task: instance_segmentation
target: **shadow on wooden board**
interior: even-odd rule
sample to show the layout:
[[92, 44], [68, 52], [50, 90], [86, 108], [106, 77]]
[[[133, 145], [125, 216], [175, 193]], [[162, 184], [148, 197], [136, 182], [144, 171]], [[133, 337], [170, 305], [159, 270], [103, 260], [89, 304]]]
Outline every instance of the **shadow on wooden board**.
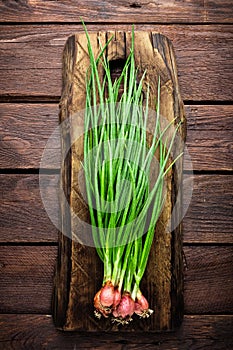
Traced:
[[[181, 223], [170, 233], [169, 225], [173, 219], [181, 221], [182, 194], [179, 188], [182, 176], [182, 161], [167, 174], [167, 185], [166, 202], [157, 226], [147, 268], [142, 283], [142, 289], [149, 302], [150, 307], [156, 311], [147, 319], [136, 319], [128, 325], [122, 328], [112, 323], [110, 319], [96, 319], [94, 315], [93, 298], [95, 294], [101, 287], [103, 272], [101, 262], [96, 253], [95, 248], [79, 243], [77, 239], [73, 239], [73, 232], [84, 234], [82, 222], [89, 222], [88, 208], [83, 198], [77, 175], [81, 168], [81, 161], [83, 157], [83, 141], [82, 136], [75, 140], [76, 131], [84, 125], [81, 111], [85, 108], [85, 82], [86, 72], [90, 64], [87, 48], [86, 34], [82, 33], [69, 37], [64, 50], [63, 61], [63, 87], [60, 105], [60, 122], [66, 121], [70, 116], [77, 115], [71, 123], [67, 123], [62, 129], [62, 149], [64, 161], [62, 165], [61, 178], [61, 186], [66, 197], [61, 198], [61, 217], [62, 233], [60, 233], [58, 259], [54, 282], [53, 309], [54, 322], [57, 328], [69, 331], [73, 330], [92, 331], [149, 331], [170, 330], [177, 326], [181, 323], [183, 314], [183, 284], [182, 227]], [[161, 77], [161, 115], [165, 116], [169, 121], [177, 117], [176, 122], [182, 121], [180, 132], [181, 140], [185, 140], [186, 128], [183, 106], [179, 90], [174, 52], [170, 41], [164, 36], [158, 33], [144, 32], [135, 32], [135, 61], [139, 71], [139, 77], [146, 68], [151, 90], [150, 95], [150, 107], [153, 108], [157, 92], [158, 77]], [[107, 48], [107, 59], [114, 63], [110, 66], [117, 68], [118, 63], [127, 58], [131, 45], [131, 32], [115, 31], [117, 32], [90, 32], [91, 43], [95, 53], [99, 52], [98, 36], [104, 43], [114, 34], [114, 38]], [[77, 215], [80, 219], [78, 224], [73, 214]], [[182, 148], [182, 142], [175, 147]]]

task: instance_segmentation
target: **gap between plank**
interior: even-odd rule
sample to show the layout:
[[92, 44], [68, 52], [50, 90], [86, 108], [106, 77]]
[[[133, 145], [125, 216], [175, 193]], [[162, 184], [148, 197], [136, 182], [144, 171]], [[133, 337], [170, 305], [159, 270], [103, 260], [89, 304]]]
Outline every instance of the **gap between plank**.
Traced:
[[[0, 104], [3, 103], [17, 103], [28, 104], [26, 103], [35, 104], [42, 103], [51, 104], [58, 104], [60, 101], [61, 96], [35, 96], [37, 95], [31, 96], [17, 96], [11, 95], [7, 96], [3, 95], [0, 95]], [[233, 100], [183, 100], [184, 105], [194, 105], [192, 106], [201, 105], [215, 106], [222, 105], [233, 105]]]
[[[52, 175], [59, 175], [60, 173], [60, 168], [53, 169], [29, 168], [3, 168], [5, 169], [0, 169], [0, 175], [6, 174], [13, 175], [24, 175], [22, 174], [31, 175], [35, 174]], [[191, 171], [187, 170], [184, 170], [183, 173], [185, 175], [193, 174], [194, 175], [224, 175], [233, 175], [233, 170], [195, 170]]]
[[[58, 241], [39, 242], [35, 241], [33, 242], [21, 241], [19, 242], [0, 242], [0, 246], [42, 246], [46, 247], [54, 246], [58, 246]], [[233, 246], [233, 241], [232, 243], [228, 242], [184, 242], [183, 245], [185, 247], [229, 247]]]
[[[213, 25], [225, 25], [225, 26], [233, 24], [233, 22], [214, 21], [204, 22], [203, 21], [191, 22], [174, 21], [168, 22], [170, 21], [164, 22], [165, 21], [158, 22], [154, 21], [150, 22], [140, 21], [133, 22], [117, 21], [106, 20], [105, 22], [99, 21], [101, 22], [91, 21], [85, 21], [85, 24], [94, 26], [97, 25], [102, 25], [106, 27], [108, 25], [123, 25], [132, 24], [132, 22], [136, 25], [171, 25], [198, 26], [200, 25], [204, 26]], [[47, 21], [43, 22], [37, 21], [28, 22], [24, 21], [20, 22], [10, 21], [4, 22], [0, 21], [0, 25], [3, 26], [12, 25], [23, 26], [40, 25], [38, 26], [51, 25], [67, 26], [77, 25], [81, 25], [83, 24], [79, 21], [75, 21], [71, 22], [67, 21]]]

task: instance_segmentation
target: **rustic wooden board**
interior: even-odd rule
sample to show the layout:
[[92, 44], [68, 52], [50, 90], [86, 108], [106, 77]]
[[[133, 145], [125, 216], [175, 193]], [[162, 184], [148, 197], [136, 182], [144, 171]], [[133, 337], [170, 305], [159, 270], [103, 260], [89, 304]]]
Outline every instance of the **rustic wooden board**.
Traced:
[[145, 22], [164, 22], [162, 23], [185, 22], [189, 23], [196, 22], [232, 22], [233, 13], [232, 10], [232, 2], [229, 0], [197, 1], [193, 0], [189, 1], [171, 1], [167, 0], [163, 2], [155, 0], [149, 2], [146, 0], [124, 0], [126, 1], [117, 0], [113, 2], [109, 0], [100, 1], [90, 0], [87, 1], [79, 0], [78, 4], [73, 0], [68, 3], [64, 1], [57, 2], [36, 0], [30, 3], [24, 2], [17, 2], [13, 4], [10, 0], [1, 2], [0, 9], [2, 16], [0, 21], [5, 22], [76, 22], [80, 21], [80, 16], [87, 22], [100, 22], [104, 23], [113, 22], [124, 22], [128, 23]]
[[[39, 168], [43, 151], [50, 136], [58, 125], [58, 104], [38, 103], [5, 103], [1, 105], [0, 117], [1, 119], [1, 132], [0, 169], [10, 168], [13, 169]], [[233, 135], [233, 124], [232, 120], [233, 110], [233, 105], [185, 105], [185, 111], [187, 122], [187, 136], [186, 145], [192, 158], [193, 169], [200, 171], [210, 171], [233, 170], [233, 153], [231, 146]], [[55, 156], [56, 152], [60, 149], [60, 135], [58, 132], [54, 137], [49, 149], [51, 157], [51, 161], [48, 168], [60, 168], [60, 158]], [[184, 161], [184, 169], [187, 170], [188, 166]]]
[[[27, 242], [33, 243], [40, 242], [57, 242], [58, 234], [56, 229], [50, 221], [44, 208], [41, 200], [39, 188], [39, 179], [38, 175], [23, 174], [0, 174], [0, 187], [2, 191], [1, 198], [1, 231], [0, 242]], [[187, 213], [183, 221], [183, 234], [185, 243], [204, 243], [213, 244], [217, 243], [228, 244], [233, 243], [233, 234], [232, 230], [233, 224], [232, 208], [230, 204], [233, 197], [233, 177], [230, 175], [212, 175], [195, 175], [193, 182], [194, 186], [193, 190], [192, 199]], [[51, 203], [51, 210], [55, 217], [59, 214], [59, 203], [53, 200], [54, 197], [59, 175], [56, 175], [43, 175], [43, 182], [47, 200]], [[184, 192], [184, 205], [187, 205], [186, 195]]]
[[[53, 276], [54, 268], [57, 256], [57, 246], [40, 246], [26, 245], [16, 246], [7, 245], [5, 246], [0, 246], [0, 290], [1, 300], [0, 313], [28, 313], [51, 314], [51, 298], [53, 286]], [[233, 314], [233, 246], [214, 246], [204, 245], [202, 246], [184, 246], [184, 251], [186, 262], [184, 287], [185, 311], [186, 314]]]
[[[7, 100], [9, 96], [15, 99], [34, 99], [46, 100], [59, 98], [61, 91], [61, 59], [63, 47], [68, 35], [83, 29], [80, 25], [26, 25], [18, 26], [6, 25], [1, 27], [0, 38], [0, 64], [2, 68], [1, 72], [0, 91], [1, 98]], [[201, 101], [212, 101], [219, 100], [228, 101], [233, 99], [232, 70], [233, 26], [229, 25], [179, 25], [137, 24], [135, 30], [149, 30], [163, 33], [171, 39], [175, 47], [182, 96], [184, 100]], [[131, 30], [131, 25], [119, 25], [111, 24], [107, 26], [95, 24], [87, 27], [91, 30], [116, 30]]]
[[[164, 208], [158, 223], [142, 288], [152, 308], [156, 310], [147, 322], [136, 320], [129, 325], [125, 326], [126, 330], [152, 331], [170, 329], [180, 324], [183, 312], [183, 291], [182, 234], [181, 223], [171, 232], [166, 226], [170, 224], [171, 212], [175, 210], [176, 220], [180, 221], [182, 197], [178, 190], [182, 175], [182, 161], [179, 161], [176, 172], [169, 171], [166, 180], [167, 193]], [[62, 232], [65, 234], [60, 236], [58, 262], [55, 280], [54, 305], [53, 309], [55, 325], [59, 328], [65, 330], [110, 330], [119, 331], [118, 327], [109, 320], [101, 320], [97, 322], [93, 314], [93, 297], [101, 286], [102, 271], [100, 262], [94, 249], [81, 244], [74, 240], [76, 236], [75, 232], [83, 232], [82, 221], [77, 223], [66, 207], [66, 200], [61, 200]], [[170, 41], [160, 34], [144, 32], [135, 32], [135, 63], [139, 70], [139, 76], [147, 69], [147, 78], [150, 84], [149, 108], [153, 108], [156, 96], [158, 76], [161, 76], [161, 106], [160, 113], [170, 121], [175, 118], [183, 123], [180, 132], [181, 138], [185, 139], [186, 127], [183, 105], [180, 95], [174, 53]], [[69, 38], [65, 47], [63, 59], [63, 89], [62, 93], [60, 118], [62, 122], [85, 107], [85, 80], [86, 72], [90, 64], [87, 52], [87, 44], [86, 35], [82, 33]], [[80, 187], [77, 181], [80, 165], [83, 155], [83, 144], [81, 138], [74, 142], [66, 158], [66, 148], [82, 123], [80, 118], [71, 123], [70, 129], [66, 127], [62, 129], [62, 153], [65, 160], [62, 170], [62, 186], [71, 209], [81, 220], [88, 221], [89, 216], [88, 209], [83, 202]], [[126, 60], [131, 46], [131, 32], [108, 32], [90, 33], [90, 39], [96, 56], [100, 49], [97, 38], [101, 37], [103, 44], [114, 34], [114, 39], [107, 48], [107, 56], [109, 61]], [[182, 150], [182, 142], [177, 140], [175, 148]], [[180, 203], [174, 210], [176, 202]]]

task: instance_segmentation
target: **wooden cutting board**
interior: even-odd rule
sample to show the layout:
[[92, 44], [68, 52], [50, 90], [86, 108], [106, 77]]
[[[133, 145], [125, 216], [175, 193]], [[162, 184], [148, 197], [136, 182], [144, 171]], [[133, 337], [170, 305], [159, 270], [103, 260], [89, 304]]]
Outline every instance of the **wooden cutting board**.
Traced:
[[[93, 298], [95, 294], [101, 287], [103, 271], [101, 263], [93, 247], [87, 246], [72, 239], [74, 231], [84, 233], [81, 221], [89, 221], [88, 209], [81, 194], [82, 190], [77, 180], [77, 175], [80, 171], [83, 154], [83, 140], [81, 136], [74, 142], [76, 131], [83, 127], [82, 113], [78, 115], [85, 107], [85, 82], [86, 72], [90, 64], [87, 52], [87, 41], [84, 32], [70, 36], [65, 46], [63, 58], [63, 80], [62, 95], [60, 105], [60, 123], [65, 122], [70, 116], [79, 115], [62, 128], [62, 152], [64, 160], [61, 165], [61, 186], [66, 197], [60, 197], [61, 223], [63, 233], [59, 233], [59, 243], [58, 258], [54, 282], [53, 309], [53, 316], [56, 327], [63, 330], [102, 331], [148, 331], [169, 330], [179, 325], [182, 319], [183, 311], [183, 265], [182, 242], [182, 224], [179, 224], [171, 233], [168, 226], [171, 217], [171, 213], [175, 211], [175, 219], [180, 222], [182, 202], [182, 191], [179, 191], [180, 181], [182, 177], [182, 162], [168, 173], [166, 202], [158, 223], [148, 265], [142, 283], [142, 291], [148, 299], [151, 308], [155, 311], [149, 319], [136, 319], [127, 326], [119, 327], [108, 319], [97, 320], [94, 315]], [[185, 140], [186, 128], [183, 105], [180, 94], [174, 52], [171, 42], [164, 36], [158, 33], [144, 32], [135, 32], [135, 62], [139, 69], [139, 75], [147, 69], [147, 77], [151, 86], [150, 103], [152, 108], [157, 92], [158, 75], [161, 77], [161, 114], [170, 120], [177, 116], [177, 122], [182, 121], [180, 132], [181, 140]], [[107, 49], [107, 57], [111, 61], [112, 75], [117, 75], [128, 55], [131, 45], [131, 32], [95, 32], [90, 34], [91, 43], [97, 56], [99, 51], [98, 36], [104, 43], [114, 34], [114, 38]], [[80, 225], [74, 219], [73, 212], [80, 217]], [[182, 150], [182, 141], [176, 146]], [[70, 149], [69, 142], [73, 142]]]

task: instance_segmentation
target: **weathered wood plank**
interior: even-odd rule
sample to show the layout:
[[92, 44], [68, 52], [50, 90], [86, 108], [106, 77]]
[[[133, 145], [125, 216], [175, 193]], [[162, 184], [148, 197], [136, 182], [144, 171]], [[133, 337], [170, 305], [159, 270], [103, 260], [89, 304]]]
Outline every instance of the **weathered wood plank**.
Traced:
[[1, 133], [0, 142], [1, 146], [0, 151], [0, 168], [39, 168], [43, 152], [49, 137], [50, 139], [49, 147], [51, 155], [49, 158], [49, 168], [60, 168], [60, 135], [59, 131], [53, 136], [52, 134], [58, 125], [58, 105], [40, 104], [2, 104], [0, 113], [1, 121], [0, 129]]
[[[52, 134], [58, 125], [58, 105], [54, 104], [13, 104], [5, 103], [1, 105], [0, 117], [1, 121], [0, 131], [1, 135], [0, 142], [1, 146], [0, 151], [0, 168], [39, 168], [42, 155], [48, 139]], [[220, 105], [216, 106], [206, 105], [193, 106], [187, 105], [185, 109], [187, 120], [187, 140], [186, 145], [192, 158], [193, 170], [232, 170], [233, 158], [232, 144], [233, 134], [233, 124], [232, 120], [233, 112], [233, 105]], [[48, 168], [59, 168], [60, 164], [59, 150], [60, 144], [60, 135], [57, 131], [51, 140], [50, 148], [51, 156]], [[186, 161], [185, 166], [186, 171], [189, 166]]]
[[[44, 208], [40, 196], [38, 175], [11, 175], [1, 174], [0, 178], [1, 198], [0, 196], [1, 208], [1, 231], [0, 242], [57, 242], [57, 230], [50, 221]], [[232, 208], [230, 204], [233, 196], [233, 177], [229, 175], [194, 175], [194, 185], [191, 203], [187, 213], [183, 221], [184, 225], [184, 242], [189, 243], [233, 243], [233, 235], [232, 231], [233, 223]], [[53, 214], [54, 219], [58, 220], [58, 201], [53, 199], [56, 195], [58, 183], [58, 175], [43, 175], [43, 186], [48, 203], [51, 203], [50, 208], [50, 213]], [[188, 198], [186, 193], [184, 193], [184, 206], [188, 206]]]
[[[57, 247], [53, 246], [0, 246], [0, 290], [1, 300], [0, 313], [51, 313], [51, 304], [54, 268], [57, 255]], [[185, 246], [184, 251], [187, 262], [187, 268], [185, 274], [185, 312], [195, 314], [221, 314], [233, 312], [233, 246], [197, 246], [189, 247]]]
[[[208, 132], [216, 131], [218, 132], [225, 131], [232, 131], [233, 107], [232, 105], [226, 105], [228, 104], [224, 105], [186, 105], [185, 110], [187, 118], [187, 127], [189, 132], [200, 133], [202, 130]], [[188, 146], [190, 147], [191, 142]]]
[[[197, 167], [201, 170], [207, 170], [205, 171], [215, 170], [219, 169], [233, 171], [233, 148], [232, 144], [233, 136], [233, 130], [224, 130], [216, 131], [198, 130], [198, 127], [195, 131], [191, 129], [188, 133], [187, 142], [188, 150], [192, 160], [192, 168], [197, 171]], [[187, 161], [183, 167], [187, 170], [191, 170], [190, 165]], [[224, 165], [222, 168], [222, 163]]]
[[0, 246], [0, 275], [1, 305], [0, 310], [3, 312], [12, 312], [16, 306], [16, 312], [27, 313], [49, 313], [51, 308], [52, 282], [54, 272], [55, 262], [57, 254], [57, 247], [55, 246], [50, 247], [46, 246]]
[[[217, 313], [233, 313], [233, 247], [216, 247], [212, 246], [208, 247], [202, 247], [185, 247], [184, 251], [187, 261], [187, 268], [185, 278], [185, 308], [186, 312], [195, 314], [199, 313], [208, 313], [212, 314]], [[222, 305], [221, 299], [224, 300], [224, 308]]]
[[[1, 220], [0, 218], [1, 233], [0, 242], [56, 242], [58, 238], [58, 233], [56, 228], [51, 222], [44, 207], [40, 194], [39, 179], [39, 175], [8, 175], [2, 174], [0, 177], [0, 182], [1, 194], [0, 198], [1, 208]], [[50, 209], [50, 213], [58, 223], [59, 216], [57, 193], [57, 186], [59, 179], [59, 175], [45, 175], [41, 184], [48, 202], [49, 204], [51, 201]]]
[[[233, 176], [221, 175], [211, 175], [205, 176], [202, 175], [194, 177], [193, 195], [191, 203], [187, 203], [188, 197], [184, 192], [184, 209], [189, 205], [187, 213], [184, 219], [184, 236], [185, 242], [203, 242], [214, 243], [228, 241], [233, 243], [233, 233], [232, 229], [233, 225], [233, 207], [232, 203], [233, 197]], [[186, 177], [184, 176], [184, 182]]]
[[[225, 105], [221, 106], [186, 106], [187, 126], [188, 131], [187, 134], [186, 146], [192, 159], [192, 165], [194, 170], [233, 170], [233, 149], [232, 145], [233, 133], [233, 106]], [[188, 170], [189, 166], [187, 163], [183, 166]]]
[[203, 316], [199, 315], [191, 316], [185, 315], [181, 328], [175, 332], [155, 334], [151, 335], [145, 332], [142, 338], [133, 333], [125, 335], [122, 333], [101, 333], [83, 334], [77, 333], [69, 334], [56, 331], [52, 322], [51, 315], [21, 315], [1, 314], [0, 321], [2, 331], [0, 337], [1, 346], [5, 349], [10, 350], [16, 349], [21, 350], [26, 350], [47, 348], [51, 348], [71, 350], [76, 349], [123, 350], [123, 348], [133, 350], [139, 350], [143, 349], [152, 350], [168, 350], [187, 349], [192, 350], [203, 349], [210, 350], [214, 349], [219, 350], [231, 349], [233, 346], [232, 329], [233, 325], [233, 315], [219, 316]]
[[[59, 97], [61, 89], [61, 59], [63, 46], [68, 35], [82, 30], [81, 25], [62, 26], [54, 25], [14, 26], [6, 25], [1, 28], [0, 39], [0, 64], [2, 68], [1, 74], [2, 78], [0, 84], [0, 95], [6, 98], [10, 95], [18, 97], [22, 96]], [[187, 26], [181, 25], [137, 25], [135, 30], [146, 30], [159, 31], [171, 39], [175, 48], [182, 96], [184, 100], [226, 100], [233, 99], [232, 74], [232, 53], [233, 27], [229, 25]], [[107, 25], [102, 25], [89, 25], [90, 30], [109, 30], [113, 29], [130, 30], [130, 25]]]
[[[58, 25], [56, 24], [35, 24], [31, 23], [30, 25], [15, 25], [7, 24], [1, 25], [0, 38], [1, 48], [4, 49], [3, 44], [6, 44], [5, 48], [9, 49], [12, 47], [7, 45], [21, 43], [28, 44], [33, 51], [37, 50], [40, 58], [42, 48], [59, 47], [64, 45], [67, 39], [67, 37], [77, 32], [83, 31], [83, 28], [81, 24]], [[217, 49], [217, 42], [220, 41], [225, 45], [232, 40], [232, 23], [223, 25], [217, 23], [205, 25], [201, 24], [172, 24], [146, 23], [140, 24], [135, 23], [135, 30], [148, 30], [161, 32], [169, 37], [176, 45], [179, 43], [178, 49], [182, 51], [181, 43], [186, 49], [194, 47], [192, 45], [202, 44], [198, 49], [206, 49], [214, 45]], [[120, 24], [114, 23], [104, 24], [106, 23], [88, 23], [87, 25], [89, 32], [93, 31], [116, 30], [121, 30], [128, 31], [132, 30], [132, 23], [127, 24], [126, 22]], [[24, 58], [33, 66], [33, 60], [24, 54]], [[51, 63], [48, 61], [48, 67], [52, 67]], [[15, 60], [15, 64], [20, 64], [17, 60]], [[16, 44], [15, 49], [19, 48]], [[34, 62], [36, 65], [40, 62]], [[189, 39], [192, 38], [193, 43]]]
[[233, 345], [233, 341], [231, 332], [233, 324], [233, 316], [202, 316], [198, 315], [192, 316], [185, 316], [182, 326], [178, 331], [170, 333], [154, 334], [152, 338], [149, 333], [144, 333], [142, 338], [133, 333], [125, 335], [122, 333], [114, 334], [110, 333], [98, 334], [82, 334], [76, 333], [70, 334], [58, 332], [55, 329], [50, 315], [16, 315], [2, 314], [0, 317], [0, 322], [2, 330], [0, 341], [4, 349], [18, 349], [27, 350], [43, 348], [70, 349], [98, 349], [107, 350], [111, 349], [122, 350], [124, 345], [128, 349], [141, 350], [142, 347], [146, 349], [158, 349], [165, 350], [186, 349], [195, 350], [200, 348], [210, 350], [230, 349]]
[[57, 2], [51, 1], [44, 1], [36, 0], [30, 3], [22, 2], [17, 2], [13, 3], [10, 0], [1, 2], [0, 10], [2, 15], [1, 20], [3, 22], [69, 22], [76, 22], [80, 21], [80, 17], [87, 22], [125, 22], [132, 23], [143, 22], [161, 22], [165, 23], [180, 22], [187, 23], [198, 22], [203, 22], [207, 23], [212, 22], [232, 22], [233, 13], [232, 12], [232, 4], [230, 0], [198, 1], [193, 0], [180, 2], [176, 1], [167, 0], [162, 3], [158, 0], [150, 2], [143, 0], [127, 0], [123, 1], [117, 0], [114, 3], [109, 0], [100, 1], [90, 0], [89, 1], [79, 0], [78, 7], [74, 0], [68, 2], [62, 1]]

